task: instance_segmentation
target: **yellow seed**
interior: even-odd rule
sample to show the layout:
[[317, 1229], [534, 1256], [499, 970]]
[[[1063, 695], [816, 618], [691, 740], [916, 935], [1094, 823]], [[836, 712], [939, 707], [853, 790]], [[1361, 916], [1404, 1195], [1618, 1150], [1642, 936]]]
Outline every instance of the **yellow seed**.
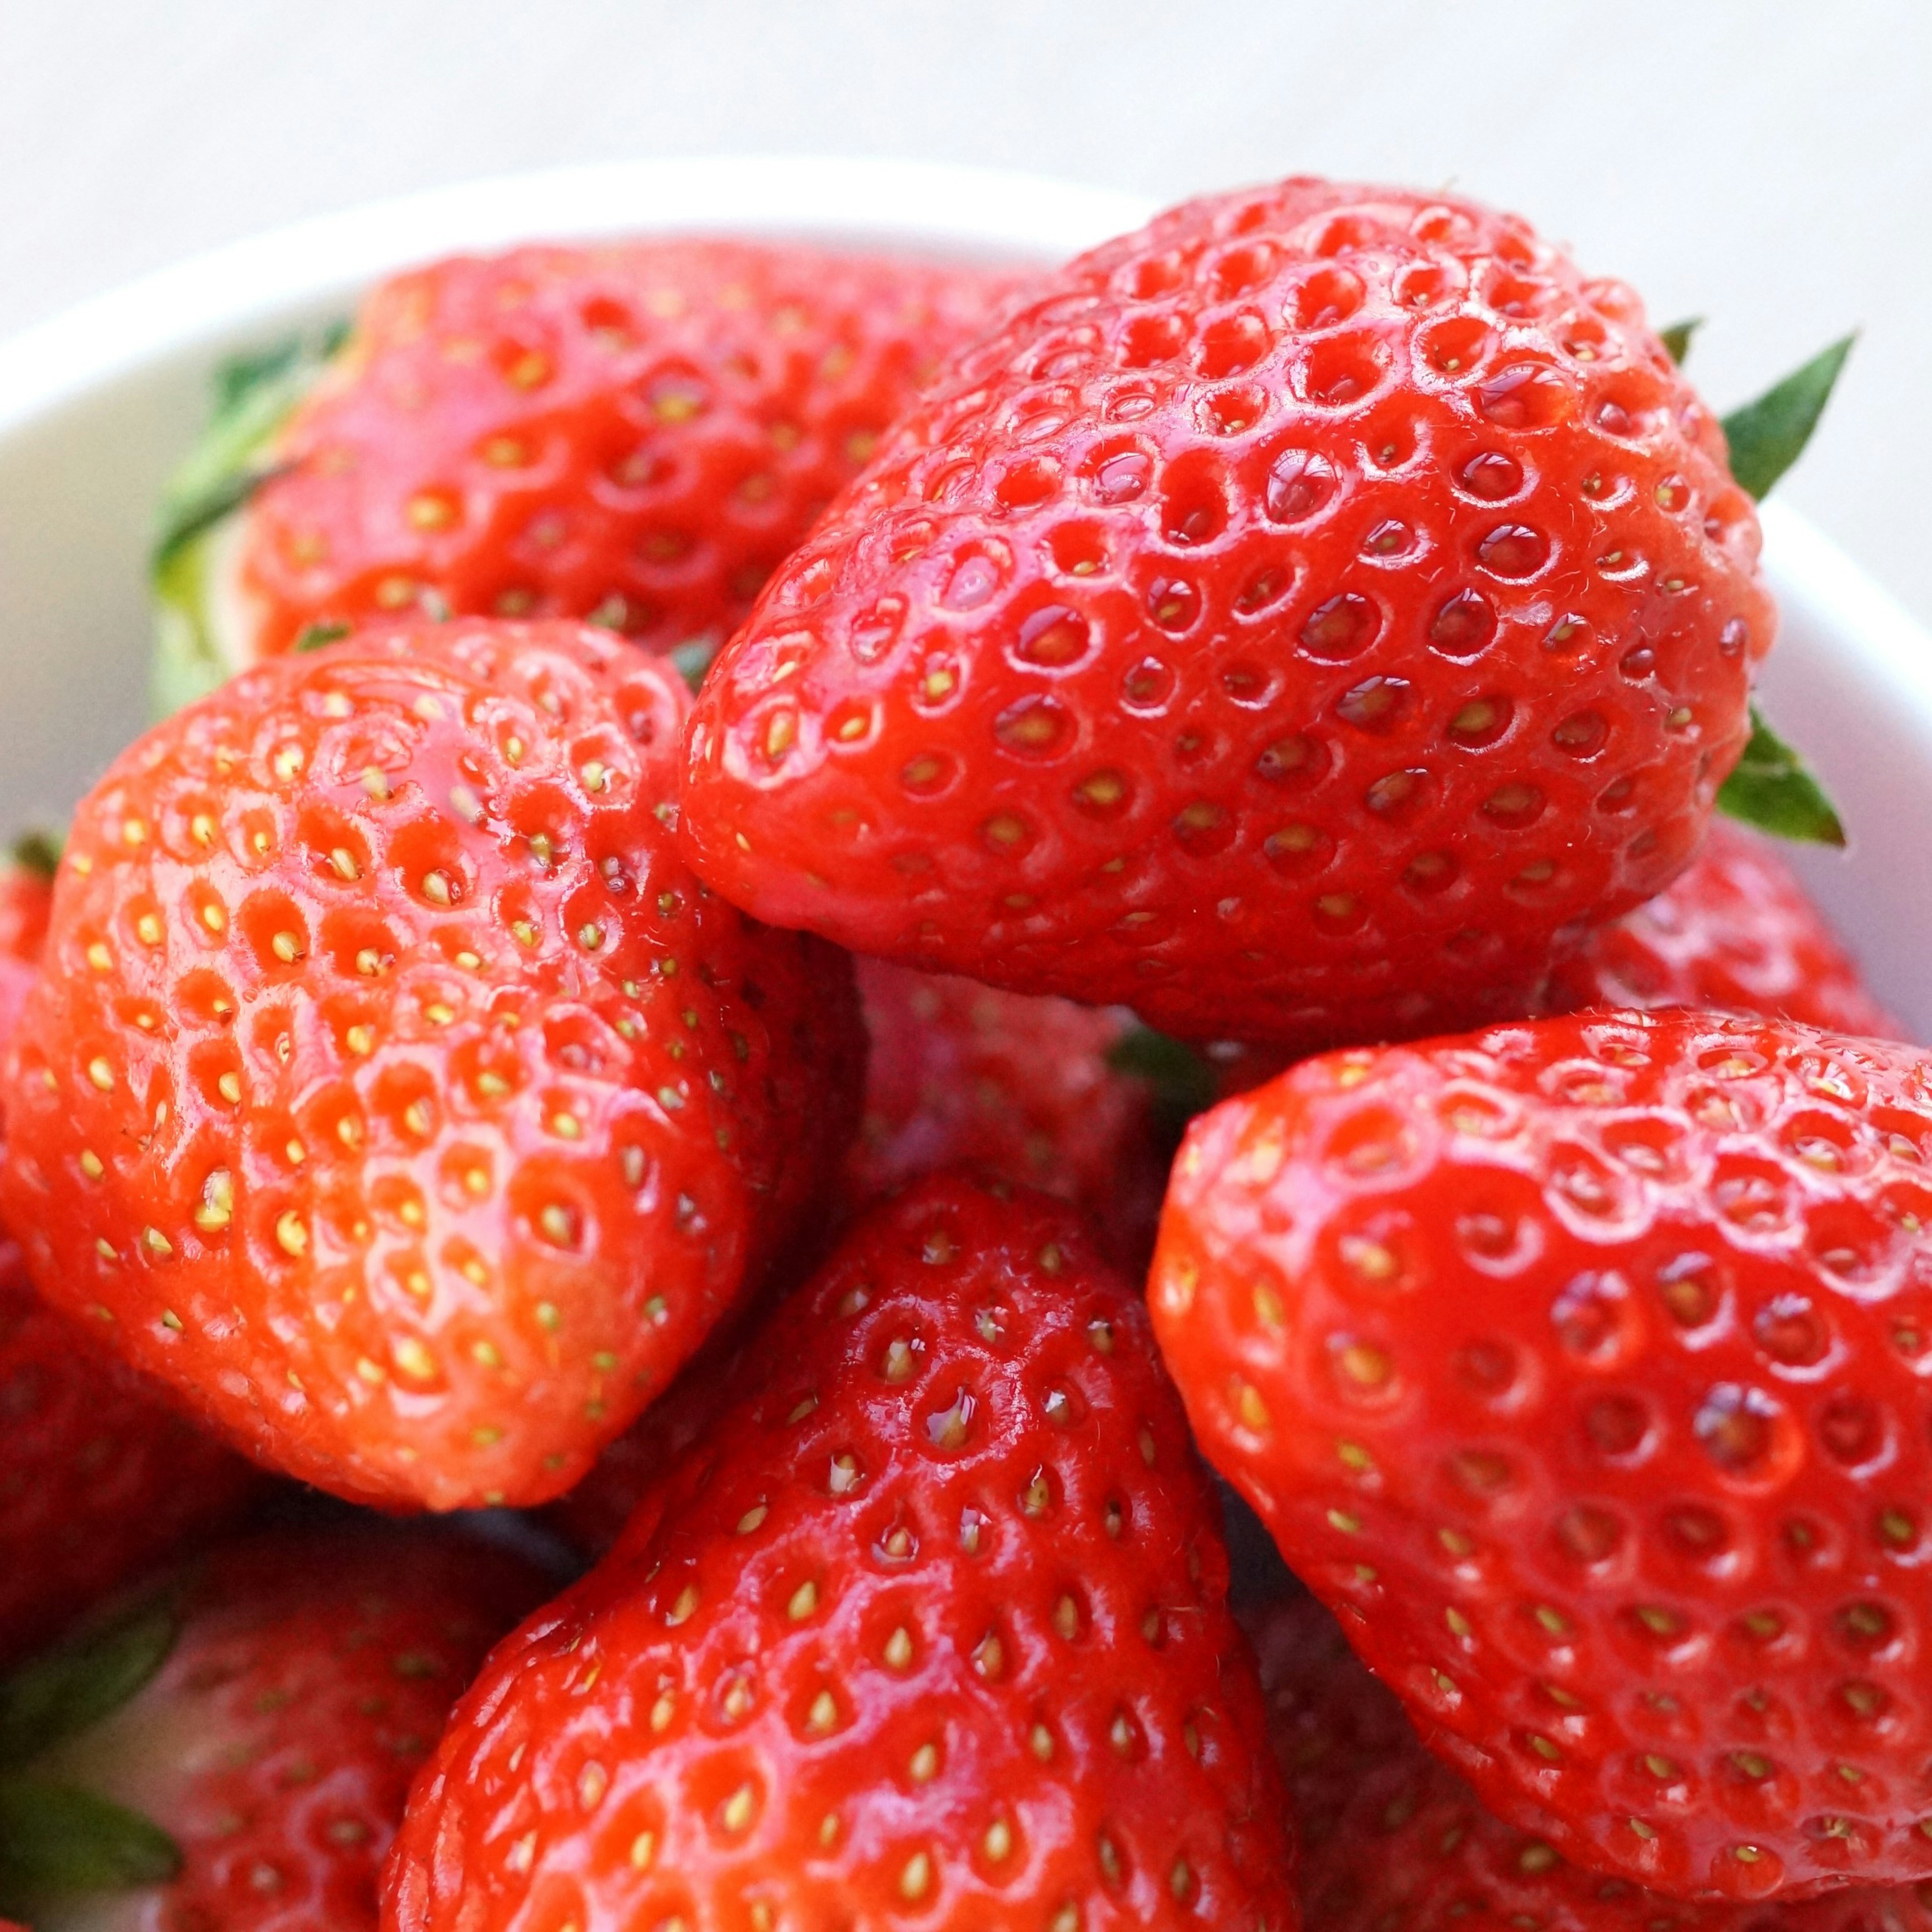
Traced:
[[360, 867], [353, 854], [346, 848], [339, 846], [332, 849], [329, 856], [331, 866], [339, 878], [346, 882], [353, 882], [359, 879], [361, 873]]
[[378, 1364], [365, 1357], [358, 1359], [356, 1371], [362, 1379], [373, 1385], [379, 1384], [386, 1379], [385, 1372]]
[[104, 972], [110, 969], [112, 964], [112, 953], [104, 943], [98, 940], [89, 944], [86, 950], [86, 956], [89, 964], [94, 970]]
[[649, 1868], [653, 1859], [656, 1846], [655, 1832], [645, 1829], [638, 1833], [632, 1842], [629, 1851], [629, 1862], [634, 1870], [643, 1871]]
[[82, 1172], [91, 1180], [100, 1180], [104, 1174], [104, 1166], [96, 1154], [90, 1149], [83, 1148], [79, 1158]]
[[351, 1053], [361, 1057], [366, 1057], [372, 1052], [374, 1042], [374, 1028], [365, 1024], [358, 1024], [349, 1028], [345, 1037], [346, 1043]]
[[726, 1830], [735, 1835], [743, 1832], [752, 1822], [755, 1810], [755, 1794], [750, 1784], [742, 1785], [728, 1798], [722, 1810], [722, 1822]]
[[276, 1239], [286, 1253], [292, 1256], [300, 1256], [305, 1252], [308, 1244], [308, 1234], [304, 1223], [293, 1210], [284, 1211], [278, 1218], [275, 1225]]
[[694, 1585], [687, 1585], [680, 1594], [664, 1620], [668, 1628], [676, 1628], [688, 1620], [694, 1612], [699, 1601], [699, 1594]]
[[393, 1352], [398, 1367], [406, 1375], [417, 1380], [432, 1379], [435, 1372], [435, 1362], [429, 1350], [420, 1340], [406, 1336], [396, 1343]]
[[453, 902], [449, 879], [441, 870], [432, 870], [424, 876], [421, 885], [422, 896], [434, 904], [446, 908]]
[[909, 1774], [914, 1784], [929, 1783], [938, 1773], [938, 1755], [936, 1747], [929, 1742], [920, 1746], [914, 1753], [909, 1767]]
[[232, 1105], [239, 1103], [242, 1096], [241, 1083], [238, 1075], [231, 1070], [220, 1076], [217, 1082], [218, 1090], [222, 1099]]
[[913, 1656], [913, 1643], [910, 1632], [903, 1626], [899, 1626], [892, 1633], [884, 1648], [884, 1660], [888, 1666], [896, 1670], [903, 1670], [910, 1666]]
[[151, 1252], [159, 1256], [167, 1256], [173, 1252], [172, 1244], [159, 1229], [150, 1226], [145, 1228], [142, 1237], [144, 1244]]
[[277, 958], [285, 964], [292, 963], [302, 957], [302, 949], [296, 935], [286, 931], [274, 934], [271, 942], [271, 950]]
[[930, 1883], [932, 1874], [931, 1861], [928, 1854], [922, 1851], [909, 1860], [902, 1872], [898, 1885], [901, 1894], [910, 1901], [924, 1896]]
[[143, 914], [136, 922], [136, 935], [144, 944], [152, 946], [158, 945], [161, 941], [163, 930], [160, 921], [154, 914]]
[[1029, 1745], [1036, 1759], [1042, 1762], [1050, 1761], [1054, 1754], [1054, 1747], [1052, 1734], [1042, 1724], [1036, 1723], [1031, 1728], [1029, 1736]]
[[426, 1101], [419, 1099], [413, 1102], [404, 1110], [404, 1124], [411, 1132], [419, 1138], [427, 1136], [430, 1131], [431, 1124], [430, 1111]]
[[999, 1820], [989, 1827], [982, 1840], [982, 1850], [988, 1861], [995, 1863], [1003, 1862], [1010, 1854], [1012, 1848], [1012, 1835], [1010, 1826], [1004, 1820]]
[[104, 1057], [97, 1056], [89, 1061], [87, 1069], [88, 1077], [93, 1085], [102, 1091], [112, 1090], [115, 1083], [113, 1072], [110, 1062]]
[[818, 1589], [815, 1581], [808, 1580], [794, 1592], [788, 1604], [788, 1616], [792, 1622], [804, 1621], [814, 1614], [818, 1605]]

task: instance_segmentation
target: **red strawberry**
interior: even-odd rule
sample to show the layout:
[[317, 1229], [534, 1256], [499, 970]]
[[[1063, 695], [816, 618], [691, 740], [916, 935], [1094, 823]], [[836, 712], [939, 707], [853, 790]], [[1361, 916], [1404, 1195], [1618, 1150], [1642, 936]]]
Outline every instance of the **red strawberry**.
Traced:
[[521, 248], [492, 259], [454, 258], [398, 276], [376, 290], [323, 380], [297, 403], [313, 366], [272, 356], [230, 375], [226, 406], [177, 488], [157, 578], [164, 610], [164, 679], [179, 701], [237, 668], [290, 648], [307, 629], [419, 609], [432, 614], [591, 616], [662, 650], [729, 633], [760, 586], [943, 358], [985, 325], [1016, 278], [967, 268], [708, 240]]
[[[876, 1196], [943, 1166], [960, 1162], [1036, 1186], [1080, 1206], [1109, 1260], [1136, 1281], [1145, 1274], [1174, 1131], [1165, 1125], [1161, 1093], [1151, 1081], [1115, 1064], [1142, 1038], [1130, 1014], [1011, 994], [950, 976], [926, 976], [877, 959], [855, 962], [869, 1039], [864, 1114], [844, 1168], [842, 1208], [855, 1212]], [[605, 1450], [594, 1468], [556, 1508], [556, 1523], [580, 1550], [601, 1556], [667, 1463], [706, 1426], [731, 1372], [729, 1346], [695, 1361], [666, 1396]]]
[[[505, 1552], [439, 1534], [340, 1532], [268, 1536], [228, 1547], [165, 1592], [0, 1690], [9, 1773], [39, 1796], [21, 1829], [20, 1784], [9, 1782], [0, 1803], [11, 1830], [0, 1847], [0, 1879], [10, 1894], [40, 1893], [28, 1909], [40, 1932], [111, 1924], [118, 1932], [376, 1932], [378, 1876], [416, 1764], [434, 1747], [450, 1708], [496, 1638], [542, 1595], [542, 1579]], [[34, 1734], [66, 1735], [33, 1754]], [[106, 1867], [91, 1874], [75, 1868], [90, 1855]], [[119, 1898], [103, 1897], [99, 1886], [118, 1879]]]
[[863, 1116], [844, 1171], [846, 1198], [855, 1204], [948, 1162], [968, 1162], [1073, 1202], [1085, 1210], [1114, 1264], [1136, 1276], [1144, 1271], [1166, 1175], [1152, 1087], [1111, 1061], [1136, 1025], [1129, 1013], [1004, 992], [964, 979], [920, 974], [880, 960], [858, 962], [857, 975], [871, 1044]]
[[574, 1923], [582, 1932], [662, 1927], [953, 1928], [1288, 1927], [1290, 1854], [1250, 1662], [1226, 1606], [1226, 1562], [1208, 1490], [1147, 1336], [1144, 1312], [1064, 1206], [947, 1174], [916, 1184], [861, 1222], [826, 1269], [773, 1318], [716, 1427], [681, 1460], [607, 1564], [506, 1645], [454, 1717], [435, 1765], [418, 1780], [387, 1880], [392, 1932]]
[[1273, 1736], [1301, 1836], [1301, 1904], [1306, 1932], [1497, 1932], [1532, 1927], [1538, 1932], [1928, 1932], [1932, 1927], [1932, 1888], [1849, 1888], [1812, 1901], [1772, 1905], [1689, 1904], [1570, 1865], [1542, 1836], [1507, 1825], [1486, 1812], [1466, 1782], [1425, 1750], [1396, 1699], [1353, 1658], [1332, 1617], [1310, 1597], [1281, 1601], [1247, 1620], [1259, 1653]]
[[0, 862], [0, 1047], [10, 1035], [32, 983], [46, 929], [51, 902], [54, 854], [36, 842], [24, 842], [12, 863]]
[[[1902, 1027], [1866, 988], [1855, 961], [1772, 844], [1755, 833], [1722, 818], [1714, 818], [1697, 858], [1665, 891], [1618, 920], [1592, 931], [1578, 951], [1558, 966], [1536, 1006], [1540, 1012], [1572, 1012], [1593, 1006], [1646, 1010], [1680, 1006], [1729, 1009], [1868, 1037], [1900, 1037]], [[1220, 1043], [1208, 1055], [1221, 1098], [1249, 1090], [1282, 1071], [1293, 1058], [1276, 1048]]]
[[602, 632], [482, 623], [384, 632], [261, 666], [138, 742], [80, 807], [57, 889], [46, 970], [8, 1061], [4, 1210], [44, 1294], [100, 1322], [124, 1354], [180, 1388], [212, 1423], [260, 1458], [338, 1493], [443, 1508], [560, 1493], [664, 1386], [821, 1194], [855, 1117], [862, 1053], [848, 964], [824, 946], [762, 930], [704, 891], [672, 848], [674, 749], [686, 702], [676, 674]]
[[28, 1286], [17, 1246], [0, 1230], [0, 1662], [42, 1640], [128, 1576], [234, 1518], [256, 1486], [249, 1466], [198, 1432], [164, 1402], [160, 1392], [102, 1352], [86, 1332], [44, 1304]]
[[1351, 1638], [1504, 1817], [1532, 1822], [1576, 1862], [1678, 1894], [1747, 1898], [1932, 1877], [1932, 1699], [1926, 1694], [1932, 1359], [1932, 1064], [1909, 1048], [1820, 1034], [1786, 1022], [1672, 1012], [1546, 1020], [1468, 1037], [1317, 1058], [1196, 1123], [1176, 1164], [1150, 1293], [1156, 1330], [1206, 1454], [1260, 1512], [1291, 1566], [1344, 1617]]
[[1689, 869], [1654, 900], [1590, 935], [1581, 952], [1557, 969], [1549, 999], [1555, 1011], [1597, 1006], [1651, 1009], [1675, 1005], [1748, 1011], [1857, 1035], [1892, 1038], [1900, 1026], [1866, 988], [1854, 961], [1774, 848], [1762, 837], [1722, 819], [1714, 820], [1705, 846]]
[[1301, 180], [1190, 203], [1083, 258], [969, 353], [883, 441], [871, 464], [772, 584], [719, 662], [693, 716], [682, 831], [699, 871], [735, 902], [857, 948], [1030, 991], [1127, 1004], [1172, 1034], [1310, 1042], [1418, 1032], [1522, 1009], [1568, 928], [1614, 916], [1659, 890], [1684, 866], [1748, 734], [1746, 688], [1774, 631], [1751, 502], [1726, 470], [1722, 436], [1621, 284], [1590, 280], [1520, 221], [1455, 198]]

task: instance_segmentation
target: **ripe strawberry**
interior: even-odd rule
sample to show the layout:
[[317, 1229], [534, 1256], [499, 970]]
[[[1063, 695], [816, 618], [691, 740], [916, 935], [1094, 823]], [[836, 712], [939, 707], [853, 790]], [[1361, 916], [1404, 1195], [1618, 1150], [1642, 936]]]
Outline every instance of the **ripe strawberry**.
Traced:
[[1932, 1432], [1924, 1378], [1932, 1357], [1932, 1065], [1912, 1049], [1758, 1019], [1672, 1012], [1546, 1020], [1460, 1039], [1316, 1058], [1196, 1123], [1176, 1163], [1150, 1292], [1156, 1328], [1206, 1454], [1257, 1508], [1294, 1570], [1344, 1616], [1351, 1638], [1504, 1817], [1532, 1823], [1575, 1862], [1676, 1894], [1747, 1898], [1932, 1877], [1932, 1712], [1920, 1656], [1932, 1619], [1925, 1566]]
[[[166, 1590], [0, 1690], [9, 1780], [0, 1807], [11, 1828], [0, 1847], [0, 1882], [42, 1932], [110, 1924], [122, 1931], [376, 1932], [378, 1876], [416, 1766], [434, 1746], [451, 1706], [496, 1637], [542, 1596], [542, 1579], [506, 1552], [440, 1534], [359, 1531], [266, 1536], [225, 1548]], [[20, 1829], [20, 1783], [39, 1796]]]
[[99, 1322], [121, 1353], [179, 1388], [210, 1421], [260, 1458], [339, 1494], [439, 1508], [542, 1500], [567, 1488], [688, 1357], [820, 1195], [855, 1118], [862, 1052], [848, 962], [815, 942], [764, 931], [704, 891], [671, 845], [673, 752], [686, 700], [674, 671], [595, 630], [481, 623], [385, 632], [260, 666], [137, 743], [81, 806], [57, 889], [46, 968], [8, 1060], [4, 1208], [43, 1294]]
[[920, 974], [884, 961], [866, 959], [856, 966], [871, 1047], [861, 1129], [844, 1163], [844, 1197], [855, 1205], [941, 1165], [967, 1162], [1073, 1202], [1085, 1211], [1114, 1264], [1136, 1277], [1144, 1271], [1167, 1171], [1152, 1086], [1110, 1060], [1136, 1030], [1131, 1014], [1000, 992], [964, 978]]
[[1624, 911], [1680, 871], [1747, 736], [1746, 688], [1774, 631], [1751, 502], [1726, 471], [1722, 436], [1621, 284], [1590, 280], [1520, 221], [1454, 198], [1302, 179], [1187, 204], [1085, 256], [968, 353], [885, 438], [867, 469], [772, 584], [719, 662], [693, 716], [682, 831], [699, 871], [738, 904], [863, 950], [1030, 991], [1126, 1002], [1171, 1034], [1310, 1042], [1377, 1036], [1521, 1010], [1566, 929]]
[[719, 1422], [678, 1464], [608, 1562], [497, 1652], [416, 1789], [388, 1874], [386, 1924], [396, 1932], [573, 1922], [584, 1932], [659, 1926], [926, 1927], [1288, 1926], [1291, 1855], [1250, 1662], [1226, 1605], [1226, 1564], [1208, 1488], [1148, 1339], [1142, 1306], [1105, 1267], [1073, 1214], [1042, 1197], [948, 1174], [916, 1184], [860, 1222], [826, 1269], [772, 1319]]
[[11, 863], [0, 862], [0, 1048], [11, 1034], [32, 986], [46, 929], [51, 902], [53, 854], [34, 841], [22, 842]]
[[1548, 998], [1553, 1011], [1595, 1006], [1653, 1009], [1670, 1005], [1724, 1008], [1786, 1018], [1836, 1031], [1876, 1037], [1897, 1037], [1900, 1028], [1865, 987], [1854, 961], [1792, 872], [1766, 839], [1719, 818], [1694, 864], [1657, 898], [1590, 935], [1581, 952], [1557, 968]]
[[1305, 1932], [1497, 1932], [1531, 1927], [1540, 1932], [1928, 1932], [1932, 1927], [1932, 1888], [1849, 1888], [1810, 1901], [1766, 1905], [1689, 1904], [1572, 1866], [1540, 1835], [1505, 1824], [1485, 1810], [1468, 1785], [1424, 1748], [1396, 1699], [1354, 1658], [1330, 1615], [1306, 1595], [1280, 1601], [1246, 1620], [1258, 1651], [1274, 1743], [1301, 1836], [1301, 1905]]
[[161, 1392], [105, 1354], [86, 1331], [41, 1302], [28, 1284], [17, 1246], [0, 1230], [0, 1663], [45, 1639], [128, 1577], [235, 1518], [254, 1491], [256, 1480], [249, 1466], [198, 1432], [164, 1400]]
[[[855, 962], [869, 1040], [864, 1110], [840, 1183], [842, 1212], [856, 1213], [877, 1196], [947, 1164], [966, 1164], [1070, 1200], [1082, 1209], [1108, 1259], [1136, 1281], [1144, 1276], [1174, 1135], [1164, 1117], [1165, 1094], [1154, 1081], [1117, 1064], [1141, 1037], [1130, 1014], [1011, 994], [952, 976], [922, 975], [880, 960]], [[602, 1556], [665, 1466], [706, 1426], [734, 1370], [735, 1337], [706, 1351], [556, 1506], [552, 1520], [587, 1555]]]
[[[1855, 961], [1772, 844], [1742, 826], [1714, 818], [1704, 844], [1689, 867], [1661, 893], [1618, 920], [1596, 928], [1558, 966], [1534, 1006], [1540, 1013], [1573, 1012], [1594, 1006], [1652, 1010], [1674, 1006], [1732, 1010], [1864, 1036], [1902, 1037], [1903, 1028], [1866, 988]], [[1220, 1042], [1208, 1054], [1220, 1098], [1248, 1090], [1280, 1073], [1293, 1059], [1277, 1048]]]
[[226, 406], [176, 487], [157, 574], [163, 614], [163, 684], [176, 704], [243, 665], [289, 649], [308, 628], [400, 614], [590, 616], [662, 650], [729, 634], [761, 585], [940, 361], [988, 321], [1016, 278], [963, 267], [708, 240], [528, 248], [491, 258], [454, 258], [398, 276], [376, 289], [318, 382], [314, 359], [272, 355], [230, 376]]

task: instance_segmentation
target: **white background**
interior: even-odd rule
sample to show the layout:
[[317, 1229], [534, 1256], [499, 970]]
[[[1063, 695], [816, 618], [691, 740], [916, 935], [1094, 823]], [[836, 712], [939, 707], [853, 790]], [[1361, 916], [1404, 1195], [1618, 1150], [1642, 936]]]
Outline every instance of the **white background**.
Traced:
[[1841, 331], [1862, 325], [1864, 336], [1821, 440], [1784, 490], [1926, 619], [1932, 621], [1932, 524], [1924, 472], [1932, 449], [1932, 5], [1922, 0], [0, 0], [0, 332], [181, 255], [304, 215], [440, 182], [535, 166], [647, 154], [750, 151], [910, 155], [1035, 170], [1165, 196], [1304, 169], [1457, 188], [1514, 206], [1574, 247], [1587, 267], [1634, 280], [1660, 320], [1706, 314], [1693, 372], [1720, 407], [1740, 400]]

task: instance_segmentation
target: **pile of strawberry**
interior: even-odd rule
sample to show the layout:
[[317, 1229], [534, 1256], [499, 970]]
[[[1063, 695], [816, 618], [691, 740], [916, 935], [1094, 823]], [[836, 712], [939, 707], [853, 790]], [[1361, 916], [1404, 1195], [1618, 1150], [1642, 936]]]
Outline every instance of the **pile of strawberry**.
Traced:
[[230, 366], [211, 429], [168, 493], [157, 563], [162, 719], [0, 883], [0, 1908], [34, 1927], [414, 1932], [1107, 1932], [1107, 1928], [1917, 1928], [1932, 1909], [1932, 1078], [1768, 843], [1712, 815], [1841, 843], [1829, 803], [1750, 704], [1775, 627], [1754, 508], [1816, 423], [1846, 344], [1720, 424], [1678, 372], [1688, 341], [1515, 220], [1457, 198], [1301, 180], [1193, 202], [1042, 276], [710, 241], [526, 249], [399, 276], [341, 334]]

